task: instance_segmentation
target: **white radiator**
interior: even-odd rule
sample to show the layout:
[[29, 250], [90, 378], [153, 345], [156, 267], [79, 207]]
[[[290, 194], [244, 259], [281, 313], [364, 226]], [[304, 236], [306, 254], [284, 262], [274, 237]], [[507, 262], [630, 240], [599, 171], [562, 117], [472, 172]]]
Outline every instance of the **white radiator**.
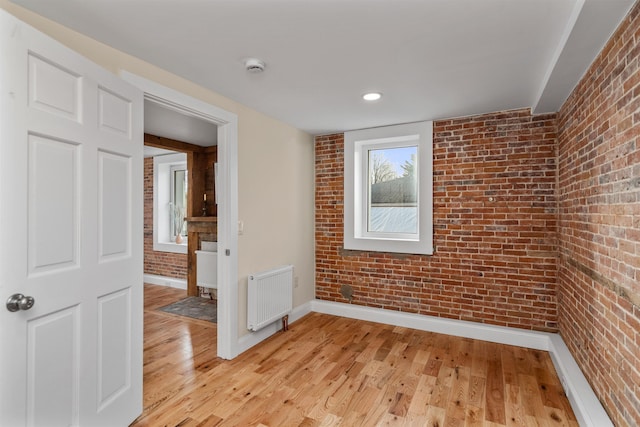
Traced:
[[248, 309], [247, 320], [248, 330], [257, 331], [290, 313], [292, 309], [293, 293], [293, 266], [289, 265], [272, 270], [249, 275], [248, 286]]

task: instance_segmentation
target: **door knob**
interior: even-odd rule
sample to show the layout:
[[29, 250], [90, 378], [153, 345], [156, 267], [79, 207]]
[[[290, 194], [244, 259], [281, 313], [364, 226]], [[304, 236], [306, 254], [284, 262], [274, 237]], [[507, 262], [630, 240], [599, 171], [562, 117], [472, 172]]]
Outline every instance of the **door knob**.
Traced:
[[28, 310], [33, 307], [35, 303], [35, 299], [30, 296], [25, 296], [21, 294], [17, 293], [9, 297], [6, 303], [7, 309], [11, 312], [15, 312], [21, 310]]

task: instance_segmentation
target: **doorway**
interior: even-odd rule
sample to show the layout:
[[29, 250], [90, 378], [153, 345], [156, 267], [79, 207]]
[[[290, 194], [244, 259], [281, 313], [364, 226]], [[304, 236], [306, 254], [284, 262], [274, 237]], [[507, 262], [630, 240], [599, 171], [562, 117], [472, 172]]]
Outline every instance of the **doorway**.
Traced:
[[143, 91], [145, 100], [152, 102], [163, 108], [217, 125], [218, 165], [218, 208], [217, 212], [218, 222], [218, 269], [217, 273], [218, 295], [217, 354], [222, 359], [233, 359], [238, 353], [238, 321], [237, 317], [238, 303], [238, 225], [238, 178], [237, 115], [149, 80], [123, 70], [119, 75], [125, 80]]
[[[165, 108], [154, 102], [146, 100], [144, 112], [144, 215], [144, 270], [146, 283], [175, 287], [186, 290], [189, 296], [197, 296], [201, 280], [197, 280], [202, 272], [212, 273], [209, 268], [202, 269], [197, 267], [196, 256], [210, 242], [217, 242], [217, 198], [215, 172], [217, 160], [217, 126], [212, 123]], [[215, 288], [217, 282], [213, 274], [207, 274], [207, 288]], [[207, 257], [214, 265], [218, 257]]]

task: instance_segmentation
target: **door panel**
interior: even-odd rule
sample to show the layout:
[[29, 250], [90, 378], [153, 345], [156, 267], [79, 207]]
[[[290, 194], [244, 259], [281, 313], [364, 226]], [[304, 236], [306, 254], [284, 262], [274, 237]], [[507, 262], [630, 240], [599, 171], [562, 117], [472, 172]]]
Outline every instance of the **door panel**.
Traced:
[[131, 159], [125, 156], [105, 152], [98, 150], [98, 168], [99, 206], [100, 254], [100, 260], [104, 261], [110, 257], [130, 255], [130, 248], [131, 228], [129, 219], [131, 215], [130, 203], [131, 191]]
[[101, 86], [98, 90], [99, 98], [99, 125], [102, 130], [111, 131], [130, 140], [131, 137], [131, 127], [132, 123], [131, 112], [131, 101], [107, 90]]
[[[40, 426], [67, 426], [77, 424], [77, 416], [79, 385], [78, 361], [79, 357], [78, 311], [77, 307], [72, 307], [32, 320], [28, 322], [28, 348], [27, 352], [28, 368], [27, 408], [28, 408], [27, 425]], [[51, 369], [51, 360], [57, 360], [56, 369]]]
[[21, 426], [29, 425], [122, 426], [131, 423], [142, 411], [142, 204], [143, 127], [142, 93], [81, 56], [0, 10], [0, 47], [3, 53], [0, 70], [0, 221], [7, 231], [0, 243], [0, 298], [19, 293], [35, 297], [35, 304], [30, 310], [10, 312], [0, 305], [0, 425]]
[[29, 106], [79, 122], [80, 118], [82, 97], [81, 92], [81, 80], [80, 76], [33, 54], [28, 54], [29, 83]]
[[53, 139], [49, 137], [29, 135], [29, 157], [27, 177], [28, 182], [29, 248], [29, 259], [30, 273], [40, 273], [78, 265], [79, 232], [78, 215], [78, 145]]
[[98, 305], [98, 347], [98, 392], [98, 410], [100, 411], [130, 387], [132, 367], [131, 362], [131, 318], [129, 314], [131, 307], [131, 295], [130, 288], [98, 298]]

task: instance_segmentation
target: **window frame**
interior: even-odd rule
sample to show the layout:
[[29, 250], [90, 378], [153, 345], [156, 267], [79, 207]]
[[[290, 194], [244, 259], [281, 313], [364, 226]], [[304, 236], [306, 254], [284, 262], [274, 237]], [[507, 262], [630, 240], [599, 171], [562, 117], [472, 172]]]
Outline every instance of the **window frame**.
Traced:
[[[188, 174], [187, 165], [186, 161], [183, 163], [175, 164], [171, 164], [170, 169], [170, 206], [175, 206], [176, 202], [175, 196], [176, 190], [176, 184], [175, 173], [182, 171], [184, 172], [184, 181], [187, 182], [188, 178]], [[170, 215], [169, 228], [170, 226], [170, 235], [172, 239], [175, 239], [177, 236], [175, 232], [175, 224], [174, 217], [175, 213], [173, 210]], [[185, 239], [187, 236], [186, 223], [181, 234]], [[186, 203], [184, 207], [186, 213]], [[187, 193], [188, 195], [188, 188]]]
[[178, 153], [156, 156], [153, 157], [154, 165], [153, 174], [154, 178], [153, 195], [153, 251], [187, 254], [187, 238], [180, 244], [176, 243], [171, 224], [173, 216], [170, 210], [172, 197], [171, 172], [173, 167], [184, 165], [185, 171], [187, 168], [187, 158], [186, 153]]
[[[354, 173], [354, 184], [355, 188], [362, 188], [362, 204], [354, 204], [354, 219], [358, 218], [361, 220], [354, 223], [354, 235], [360, 235], [364, 238], [401, 240], [414, 241], [419, 240], [419, 219], [417, 222], [417, 233], [412, 233], [392, 232], [370, 231], [370, 220], [372, 204], [371, 201], [371, 195], [372, 185], [370, 181], [370, 151], [375, 150], [385, 150], [399, 148], [416, 147], [416, 152], [419, 153], [419, 134], [397, 137], [377, 139], [372, 142], [370, 140], [356, 141], [354, 146], [356, 162], [359, 164], [359, 173]], [[420, 210], [419, 195], [420, 182], [419, 159], [416, 157], [416, 183], [418, 190], [416, 193], [416, 203], [419, 215]]]
[[[344, 132], [344, 249], [369, 251], [432, 255], [433, 251], [433, 152], [432, 142], [433, 124], [430, 120], [423, 122]], [[417, 145], [416, 170], [418, 187], [416, 197], [418, 208], [417, 221], [417, 233], [368, 232], [369, 173], [368, 162], [368, 150], [372, 148], [398, 148]]]

